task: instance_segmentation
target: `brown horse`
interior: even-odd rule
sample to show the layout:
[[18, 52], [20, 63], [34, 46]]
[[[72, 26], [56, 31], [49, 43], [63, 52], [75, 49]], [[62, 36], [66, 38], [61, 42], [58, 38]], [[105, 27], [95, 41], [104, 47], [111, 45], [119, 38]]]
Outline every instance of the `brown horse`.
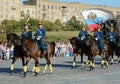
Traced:
[[[96, 55], [100, 55], [102, 57], [102, 61], [101, 66], [103, 69], [104, 62], [104, 58], [106, 58], [106, 67], [108, 67], [108, 59], [110, 55], [110, 48], [109, 44], [107, 40], [103, 40], [103, 42], [105, 46], [105, 50], [100, 51], [97, 47], [97, 42], [96, 44], [97, 41], [93, 38], [94, 37], [88, 34], [86, 37], [86, 45], [90, 47], [91, 49], [92, 56], [95, 57]], [[94, 64], [94, 61], [93, 62]]]
[[[27, 69], [27, 65], [31, 58], [33, 58], [35, 60], [36, 74], [37, 76], [37, 72], [38, 73], [40, 69], [38, 65], [38, 57], [40, 57], [40, 53], [37, 48], [36, 41], [35, 41], [30, 38], [27, 38], [30, 40], [25, 39], [27, 40], [23, 39], [25, 40], [21, 40], [17, 34], [11, 33], [9, 34], [7, 34], [7, 43], [8, 47], [12, 47], [10, 46], [14, 45], [14, 55], [13, 60], [11, 66], [11, 72], [13, 73], [14, 68], [14, 64], [17, 59], [20, 58], [22, 59], [22, 61], [24, 68], [23, 66], [24, 78], [26, 75]], [[26, 59], [26, 63], [24, 62]], [[26, 42], [27, 44], [28, 45], [25, 44]]]
[[26, 75], [27, 69], [27, 65], [29, 62], [31, 58], [33, 58], [35, 62], [35, 70], [36, 70], [35, 74], [37, 77], [37, 75], [40, 70], [38, 59], [41, 55], [41, 52], [37, 49], [38, 47], [36, 41], [30, 38], [26, 38], [22, 40], [22, 48], [25, 53], [26, 51], [26, 61], [24, 69]]
[[48, 47], [48, 50], [46, 51], [39, 51], [38, 48], [36, 41], [32, 39], [28, 38], [27, 38], [23, 40], [22, 45], [25, 52], [26, 50], [27, 56], [28, 56], [30, 57], [26, 60], [29, 62], [29, 61], [32, 57], [35, 61], [35, 66], [33, 66], [33, 70], [31, 71], [34, 71], [35, 70], [35, 67], [38, 68], [36, 72], [37, 72], [36, 74], [37, 76], [38, 70], [39, 72], [39, 68], [37, 67], [39, 67], [38, 64], [38, 57], [40, 57], [44, 56], [47, 62], [43, 72], [44, 74], [48, 66], [50, 66], [50, 72], [52, 72], [52, 66], [50, 60], [53, 55], [54, 55], [55, 47], [55, 43], [53, 42], [49, 42], [47, 43]]
[[[73, 38], [69, 39], [74, 51], [73, 53], [76, 54], [74, 56], [73, 65], [72, 63], [72, 68], [74, 68], [76, 61], [76, 56], [80, 55], [81, 56], [81, 60], [82, 68], [84, 68], [83, 55], [84, 54], [88, 56], [88, 61], [89, 59], [92, 63], [93, 58], [92, 60], [92, 56], [91, 49], [85, 45], [82, 44], [81, 40], [80, 40], [76, 37], [71, 37]], [[94, 69], [93, 68], [92, 64], [91, 63], [90, 70]]]

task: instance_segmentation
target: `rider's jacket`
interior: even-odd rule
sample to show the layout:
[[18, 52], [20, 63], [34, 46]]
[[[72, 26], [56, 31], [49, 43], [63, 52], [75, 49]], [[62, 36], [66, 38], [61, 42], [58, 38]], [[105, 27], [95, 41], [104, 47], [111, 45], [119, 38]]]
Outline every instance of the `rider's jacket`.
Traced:
[[44, 38], [46, 35], [46, 31], [43, 29], [38, 28], [35, 34], [34, 35], [36, 40], [44, 39]]
[[21, 35], [21, 39], [30, 38], [32, 38], [32, 31], [23, 31]]
[[95, 39], [98, 40], [102, 40], [103, 38], [103, 34], [100, 30], [100, 32], [98, 31], [97, 30], [94, 34]]
[[107, 36], [107, 39], [110, 41], [115, 42], [115, 36], [114, 32], [109, 32]]
[[84, 40], [86, 38], [87, 32], [88, 31], [82, 30], [79, 32], [78, 39]]

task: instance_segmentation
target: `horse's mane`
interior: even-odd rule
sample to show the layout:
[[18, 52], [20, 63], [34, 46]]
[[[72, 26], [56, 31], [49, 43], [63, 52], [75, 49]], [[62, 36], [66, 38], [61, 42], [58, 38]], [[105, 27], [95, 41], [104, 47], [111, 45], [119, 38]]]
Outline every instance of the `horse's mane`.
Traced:
[[94, 37], [92, 35], [88, 34], [86, 37], [86, 38], [89, 37], [93, 40], [96, 41]]
[[9, 37], [10, 36], [14, 36], [15, 39], [20, 39], [20, 38], [17, 34], [13, 33], [8, 33], [7, 36]]

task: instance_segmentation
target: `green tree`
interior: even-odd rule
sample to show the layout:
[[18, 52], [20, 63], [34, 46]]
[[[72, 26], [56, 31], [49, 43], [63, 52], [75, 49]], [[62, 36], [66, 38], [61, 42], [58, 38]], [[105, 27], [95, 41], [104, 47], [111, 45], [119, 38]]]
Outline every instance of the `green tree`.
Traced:
[[61, 31], [63, 26], [62, 25], [61, 21], [58, 19], [54, 22], [55, 26], [55, 30], [57, 31]]
[[67, 25], [71, 26], [75, 29], [73, 30], [79, 30], [81, 27], [82, 26], [80, 21], [76, 20], [76, 17], [74, 15], [67, 23]]

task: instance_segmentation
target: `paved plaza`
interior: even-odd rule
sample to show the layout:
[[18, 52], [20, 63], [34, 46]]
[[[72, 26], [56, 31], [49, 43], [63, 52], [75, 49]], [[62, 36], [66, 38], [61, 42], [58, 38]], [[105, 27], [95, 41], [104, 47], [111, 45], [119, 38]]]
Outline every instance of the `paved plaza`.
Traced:
[[44, 58], [40, 59], [39, 58], [40, 67], [41, 65], [41, 70], [36, 78], [34, 75], [31, 71], [32, 71], [32, 66], [34, 65], [34, 61], [32, 59], [28, 65], [28, 69], [27, 76], [24, 78], [21, 72], [22, 70], [22, 64], [21, 60], [16, 61], [15, 64], [15, 70], [13, 76], [10, 75], [10, 67], [11, 61], [3, 61], [5, 62], [0, 61], [0, 84], [120, 84], [120, 64], [118, 64], [116, 60], [113, 65], [109, 65], [108, 69], [107, 70], [105, 66], [102, 70], [101, 68], [100, 61], [101, 63], [101, 58], [98, 56], [95, 60], [96, 65], [94, 70], [92, 71], [89, 70], [89, 67], [86, 66], [84, 69], [81, 69], [80, 61], [80, 57], [77, 57], [76, 66], [74, 69], [71, 69], [72, 61], [73, 61], [73, 57], [60, 57], [52, 58], [51, 61], [53, 65], [53, 71], [52, 75], [49, 71], [49, 67], [48, 69], [46, 73], [47, 74], [42, 74], [42, 72], [46, 62]]

